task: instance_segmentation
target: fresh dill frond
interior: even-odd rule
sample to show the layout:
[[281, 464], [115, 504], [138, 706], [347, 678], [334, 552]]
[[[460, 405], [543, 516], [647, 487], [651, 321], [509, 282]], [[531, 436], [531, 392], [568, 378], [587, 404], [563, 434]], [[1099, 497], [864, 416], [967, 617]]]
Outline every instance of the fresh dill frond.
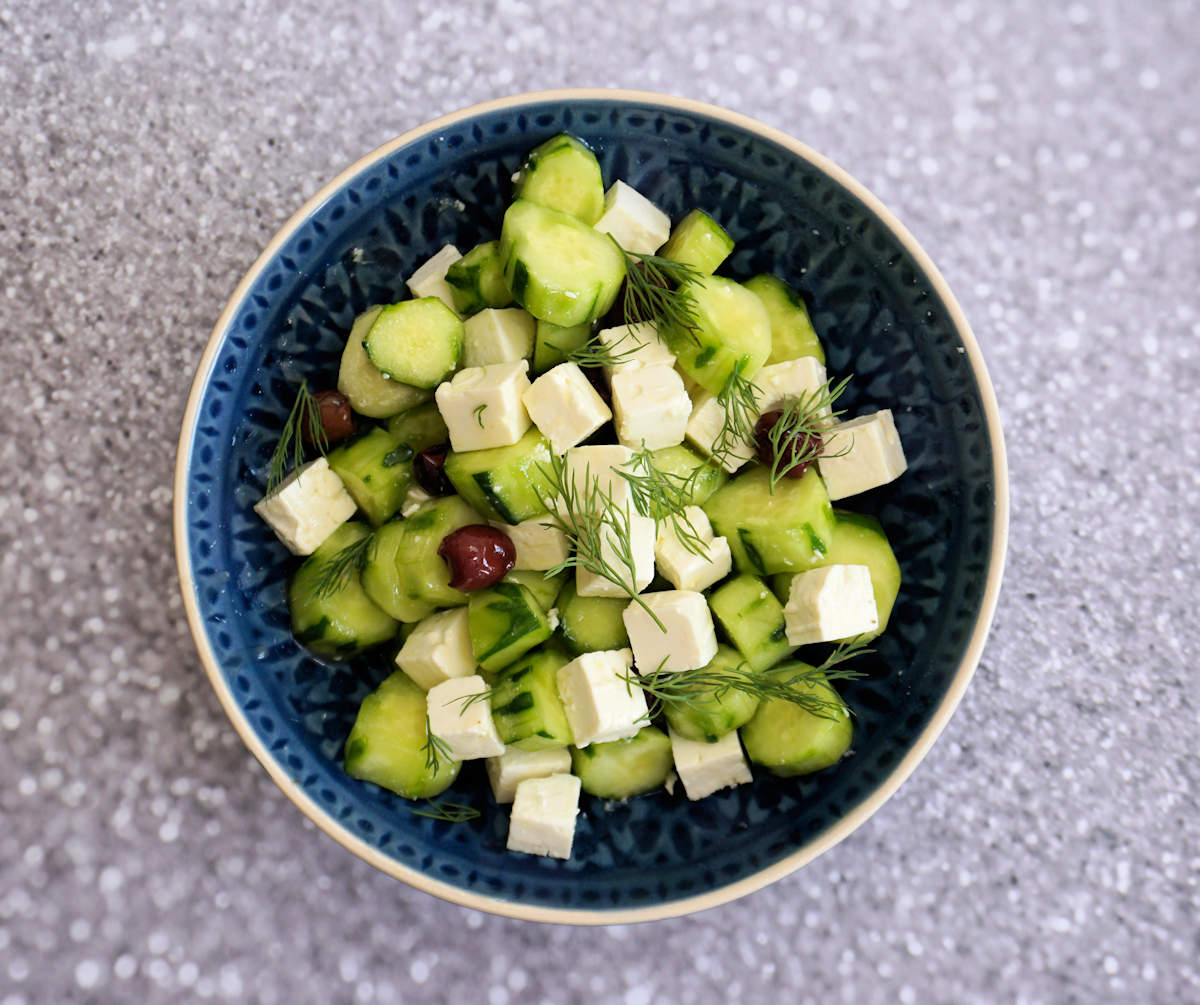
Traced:
[[[612, 367], [617, 366], [633, 358], [643, 345], [628, 330], [611, 344], [605, 344], [599, 337], [599, 332], [595, 333], [582, 345], [564, 352], [567, 361], [572, 362], [581, 367]], [[625, 343], [629, 343], [627, 347], [621, 348]]]
[[432, 800], [427, 800], [424, 807], [412, 810], [415, 815], [452, 823], [459, 823], [479, 818], [482, 814], [479, 810], [467, 805], [448, 801], [437, 802]]
[[873, 651], [860, 641], [851, 641], [838, 646], [824, 662], [817, 666], [797, 661], [789, 661], [760, 672], [754, 671], [744, 662], [732, 667], [707, 667], [675, 672], [663, 672], [661, 667], [641, 675], [629, 671], [625, 676], [627, 685], [638, 687], [651, 699], [650, 716], [657, 715], [665, 705], [688, 708], [702, 706], [732, 690], [740, 691], [762, 701], [775, 699], [790, 702], [821, 718], [835, 718], [844, 707], [841, 702], [823, 696], [811, 686], [822, 681], [861, 679], [863, 673], [838, 666], [849, 660]]
[[313, 587], [313, 595], [319, 599], [327, 599], [341, 592], [351, 580], [352, 576], [358, 573], [373, 552], [376, 540], [374, 534], [369, 534], [344, 547], [322, 563], [317, 570], [317, 578]]
[[631, 321], [649, 321], [654, 323], [660, 331], [674, 330], [684, 333], [694, 341], [698, 342], [699, 321], [696, 313], [696, 301], [685, 284], [704, 277], [694, 267], [652, 254], [636, 253], [622, 249], [626, 257], [626, 277], [622, 307], [625, 318]]
[[425, 766], [427, 771], [435, 773], [439, 770], [442, 760], [449, 761], [453, 759], [449, 745], [442, 739], [432, 732], [429, 717], [427, 713], [425, 719], [426, 723], [427, 739], [421, 749], [425, 754]]
[[634, 505], [638, 512], [657, 521], [670, 523], [675, 535], [686, 550], [699, 556], [707, 553], [708, 545], [688, 520], [684, 512], [692, 497], [698, 475], [705, 470], [701, 467], [695, 468], [690, 475], [681, 475], [661, 470], [655, 466], [652, 451], [644, 447], [634, 453], [627, 465], [617, 469], [617, 473], [629, 484]]
[[481, 691], [462, 695], [453, 700], [459, 702], [461, 707], [460, 711], [464, 712], [477, 702], [490, 700], [493, 694], [493, 689], [489, 687]]
[[487, 402], [478, 404], [473, 411], [473, 413], [478, 425], [482, 429], [484, 426], [483, 415], [488, 407]]
[[743, 375], [744, 360], [738, 360], [718, 395], [717, 400], [723, 412], [722, 425], [712, 445], [710, 457], [713, 462], [720, 465], [733, 458], [744, 460], [746, 450], [753, 450], [754, 427], [758, 417], [762, 391], [753, 381]]
[[824, 454], [824, 436], [830, 423], [844, 412], [834, 408], [834, 404], [849, 383], [850, 375], [835, 384], [831, 379], [814, 391], [805, 393], [784, 408], [780, 417], [768, 433], [771, 461], [769, 468], [769, 488], [771, 493], [787, 471], [798, 466], [808, 466], [822, 456], [843, 456], [850, 448], [849, 444], [834, 455]]
[[267, 488], [268, 496], [275, 491], [291, 471], [300, 467], [304, 459], [304, 441], [307, 433], [322, 456], [329, 450], [321, 420], [319, 403], [309, 389], [306, 380], [302, 380], [297, 391], [296, 397], [269, 462]]

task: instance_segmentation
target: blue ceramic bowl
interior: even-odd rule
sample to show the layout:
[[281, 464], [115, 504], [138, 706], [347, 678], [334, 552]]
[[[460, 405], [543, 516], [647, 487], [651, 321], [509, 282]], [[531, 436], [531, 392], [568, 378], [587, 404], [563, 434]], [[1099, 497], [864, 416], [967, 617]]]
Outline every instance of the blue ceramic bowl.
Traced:
[[[195, 377], [179, 444], [175, 509], [178, 564], [188, 616], [204, 666], [236, 729], [283, 790], [317, 825], [364, 859], [422, 890], [465, 905], [516, 917], [579, 923], [614, 923], [679, 915], [725, 902], [792, 872], [861, 824], [906, 778], [948, 721], [978, 661], [998, 592], [1007, 530], [1006, 468], [995, 400], [976, 342], [941, 276], [910, 235], [870, 193], [830, 162], [775, 130], [725, 110], [660, 95], [603, 91], [565, 91], [513, 97], [446, 116], [382, 146], [334, 180], [286, 224], [241, 282], [216, 326]], [[700, 206], [727, 227], [738, 246], [723, 272], [740, 277], [770, 270], [806, 293], [834, 375], [855, 374], [843, 404], [850, 412], [892, 407], [911, 467], [896, 483], [850, 502], [882, 520], [902, 566], [904, 582], [888, 631], [866, 663], [867, 677], [842, 689], [857, 718], [853, 757], [818, 775], [783, 781], [767, 775], [694, 804], [663, 792], [619, 804], [585, 797], [569, 862], [506, 852], [507, 813], [495, 807], [479, 763], [467, 765], [449, 795], [484, 811], [478, 820], [456, 825], [413, 815], [412, 804], [342, 773], [339, 755], [360, 701], [391, 669], [388, 652], [337, 665], [321, 663], [296, 644], [289, 632], [284, 583], [296, 563], [250, 509], [264, 491], [266, 464], [301, 377], [332, 385], [346, 332], [359, 311], [404, 296], [403, 278], [447, 241], [463, 249], [495, 236], [524, 152], [560, 130], [577, 134], [597, 151], [606, 179], [624, 178], [674, 217]]]

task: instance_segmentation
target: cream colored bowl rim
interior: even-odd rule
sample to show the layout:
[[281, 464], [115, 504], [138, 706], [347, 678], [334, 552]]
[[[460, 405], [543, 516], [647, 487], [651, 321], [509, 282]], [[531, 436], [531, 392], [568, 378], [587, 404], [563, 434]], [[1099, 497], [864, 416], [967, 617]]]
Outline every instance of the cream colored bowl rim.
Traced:
[[[276, 234], [239, 284], [214, 327], [198, 367], [185, 410], [177, 454], [174, 488], [174, 523], [176, 559], [187, 620], [205, 670], [224, 709], [242, 739], [285, 794], [319, 828], [362, 859], [415, 888], [459, 905], [517, 919], [583, 925], [629, 923], [676, 917], [719, 906], [760, 889], [794, 872], [848, 836], [877, 810], [911, 774], [943, 730], [958, 705], [980, 659], [997, 604], [1007, 545], [1009, 511], [1007, 463], [997, 402], [979, 346], [958, 303], [938, 269], [913, 236], [869, 190], [833, 162], [783, 132], [744, 115], [691, 99], [650, 92], [615, 89], [562, 89], [519, 94], [467, 107], [405, 132], [352, 164], [307, 201]], [[347, 830], [332, 818], [291, 779], [256, 735], [223, 676], [204, 629], [193, 579], [187, 539], [187, 470], [202, 395], [233, 317], [273, 256], [320, 205], [357, 174], [397, 149], [476, 116], [533, 104], [593, 100], [643, 104], [709, 117], [758, 135], [794, 153], [843, 185], [884, 222], [928, 276], [964, 345], [979, 391], [989, 431], [995, 489], [993, 535], [988, 573], [979, 614], [962, 659], [942, 700], [913, 746], [869, 796], [836, 823], [791, 854], [744, 879], [698, 895], [641, 908], [605, 911], [550, 908], [507, 901], [467, 891], [398, 863]]]

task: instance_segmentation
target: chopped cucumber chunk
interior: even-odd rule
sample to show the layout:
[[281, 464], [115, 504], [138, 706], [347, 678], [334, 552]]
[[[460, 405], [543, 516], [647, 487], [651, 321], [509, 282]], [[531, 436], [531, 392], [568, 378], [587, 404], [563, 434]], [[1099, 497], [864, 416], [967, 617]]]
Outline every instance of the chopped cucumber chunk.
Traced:
[[373, 526], [379, 526], [398, 511], [412, 481], [413, 448], [383, 428], [377, 427], [351, 442], [339, 447], [328, 454], [328, 463], [341, 479], [347, 490]]
[[424, 297], [387, 306], [381, 311], [368, 332], [363, 344], [372, 364], [389, 377], [420, 388], [433, 389], [452, 373], [458, 365], [463, 339], [463, 323], [452, 310], [436, 297]]
[[408, 536], [402, 522], [386, 523], [375, 532], [375, 538], [365, 557], [361, 573], [362, 586], [372, 600], [390, 616], [404, 623], [414, 623], [435, 612], [434, 604], [413, 594], [410, 578], [402, 571], [402, 551]]
[[[664, 711], [668, 722], [674, 731], [685, 738], [700, 742], [715, 742], [725, 735], [742, 726], [754, 716], [759, 704], [759, 699], [733, 687], [722, 691], [715, 687], [696, 687], [686, 703], [671, 701], [664, 702]], [[745, 662], [741, 654], [730, 647], [721, 645], [706, 669], [717, 671], [737, 668]]]
[[690, 490], [684, 501], [685, 506], [702, 505], [722, 486], [728, 481], [728, 476], [722, 469], [713, 464], [686, 445], [679, 444], [658, 449], [652, 452], [653, 465], [656, 470], [680, 479], [690, 479]]
[[580, 597], [573, 576], [563, 588], [557, 604], [561, 621], [560, 630], [563, 640], [574, 655], [579, 655], [586, 652], [624, 649], [629, 646], [629, 637], [622, 614], [629, 603], [628, 598]]
[[795, 687], [811, 691], [815, 696], [835, 704], [828, 717], [817, 716], [793, 702], [776, 698], [762, 702], [754, 716], [741, 730], [740, 736], [749, 759], [782, 778], [814, 772], [837, 763], [850, 747], [853, 735], [853, 728], [849, 712], [833, 686], [824, 680], [798, 683]]
[[760, 671], [776, 664], [792, 652], [793, 647], [787, 642], [783, 606], [762, 579], [749, 575], [740, 575], [718, 587], [709, 596], [709, 605], [717, 623], [753, 670]]
[[368, 357], [362, 343], [383, 307], [377, 306], [368, 309], [355, 320], [341, 358], [337, 384], [338, 391], [345, 395], [354, 411], [371, 418], [388, 418], [429, 399], [432, 392], [384, 376]]
[[545, 572], [530, 570], [513, 570], [504, 577], [504, 581], [517, 583], [529, 590], [543, 611], [548, 612], [553, 607], [569, 576], [569, 570], [565, 570], [552, 576]]
[[704, 275], [711, 275], [725, 260], [734, 249], [734, 242], [727, 232], [707, 214], [698, 209], [693, 209], [673, 228], [670, 238], [657, 253], [662, 257], [688, 265]]
[[500, 672], [492, 686], [491, 697], [492, 716], [499, 734], [506, 745], [525, 751], [533, 751], [567, 747], [574, 741], [564, 707], [558, 692], [556, 680], [557, 671], [569, 661], [566, 656], [551, 648], [540, 648], [523, 656]]
[[476, 509], [490, 518], [512, 525], [548, 512], [541, 499], [550, 495], [551, 487], [545, 471], [549, 469], [551, 456], [549, 441], [535, 428], [530, 428], [517, 443], [508, 446], [469, 451], [452, 452], [446, 459], [444, 472], [458, 493]]
[[566, 213], [589, 225], [596, 223], [604, 212], [604, 188], [601, 170], [594, 153], [579, 140], [567, 134], [559, 134], [535, 147], [527, 156], [516, 181], [515, 197]]
[[484, 522], [477, 513], [460, 498], [452, 496], [425, 503], [399, 524], [402, 529], [402, 538], [397, 545], [397, 567], [407, 596], [439, 606], [460, 606], [467, 603], [468, 595], [449, 586], [449, 567], [437, 552], [444, 538], [458, 528]]
[[747, 281], [744, 286], [757, 296], [767, 310], [771, 332], [771, 351], [766, 363], [771, 364], [808, 356], [815, 357], [824, 365], [826, 355], [810, 320], [805, 302], [797, 291], [772, 275], [760, 274]]
[[485, 672], [494, 673], [511, 664], [535, 646], [547, 640], [552, 633], [547, 617], [530, 591], [518, 583], [502, 581], [491, 587], [471, 593], [468, 602], [468, 613], [471, 639], [476, 661]]
[[486, 308], [503, 308], [512, 303], [513, 299], [504, 277], [504, 267], [499, 248], [499, 242], [494, 240], [479, 244], [447, 268], [445, 279], [450, 289], [455, 309], [464, 317], [468, 317]]
[[767, 360], [771, 350], [771, 326], [766, 309], [757, 296], [733, 280], [714, 275], [688, 283], [684, 287], [694, 299], [696, 331], [688, 332], [669, 328], [662, 332], [681, 370], [696, 383], [714, 395], [721, 392], [736, 368], [742, 377], [751, 379]]
[[633, 736], [618, 740], [591, 744], [583, 748], [571, 748], [573, 771], [580, 778], [583, 791], [600, 798], [622, 800], [652, 791], [663, 786], [673, 764], [670, 740], [663, 731], [652, 726], [646, 726]]
[[535, 374], [544, 373], [567, 359], [567, 353], [582, 347], [591, 336], [591, 325], [587, 322], [569, 327], [564, 327], [538, 320], [536, 327], [533, 361], [533, 370]]

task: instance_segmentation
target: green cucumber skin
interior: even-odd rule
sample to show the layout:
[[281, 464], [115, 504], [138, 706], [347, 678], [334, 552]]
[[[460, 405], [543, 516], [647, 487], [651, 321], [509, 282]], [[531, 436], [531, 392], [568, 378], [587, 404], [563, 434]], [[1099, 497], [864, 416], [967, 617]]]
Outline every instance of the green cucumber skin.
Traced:
[[794, 650], [786, 641], [786, 626], [782, 605], [762, 578], [744, 574], [727, 581], [709, 594], [709, 604], [718, 625], [753, 671], [762, 671], [779, 662]]
[[544, 141], [527, 154], [515, 186], [515, 198], [528, 200], [568, 214], [590, 226], [598, 221], [605, 208], [602, 172], [594, 153], [580, 139], [564, 133]]
[[652, 462], [657, 471], [683, 479], [690, 476], [698, 469], [704, 469], [703, 474], [695, 477], [691, 484], [691, 491], [683, 504], [701, 506], [720, 488], [728, 482], [728, 476], [722, 469], [710, 463], [687, 445], [681, 444], [657, 449], [652, 452]]
[[825, 364], [825, 352], [808, 314], [807, 307], [799, 292], [773, 275], [759, 274], [747, 281], [744, 286], [758, 297], [766, 309], [770, 320], [771, 334], [771, 352], [767, 360], [768, 365], [811, 355]]
[[488, 518], [511, 524], [516, 524], [548, 512], [541, 500], [550, 496], [550, 483], [545, 473], [549, 469], [551, 457], [549, 441], [535, 428], [531, 428], [517, 443], [510, 446], [463, 452], [451, 452], [447, 457], [444, 469], [447, 477], [461, 496]]
[[384, 307], [369, 330], [363, 344], [371, 361], [380, 372], [395, 380], [423, 389], [435, 388], [452, 373], [459, 363], [464, 337], [462, 320], [437, 297], [424, 297], [419, 299], [403, 301]]
[[407, 537], [403, 522], [386, 523], [375, 532], [375, 539], [364, 561], [361, 573], [361, 582], [368, 595], [381, 609], [402, 623], [414, 623], [433, 613], [435, 608], [432, 603], [412, 596], [407, 577], [403, 574], [399, 556]]
[[623, 649], [629, 645], [629, 637], [622, 615], [629, 602], [624, 599], [579, 597], [573, 576], [564, 586], [557, 603], [560, 619], [560, 633], [569, 650], [577, 656], [587, 652]]
[[[687, 705], [664, 702], [664, 714], [672, 729], [683, 737], [700, 742], [714, 742], [745, 724], [755, 715], [759, 702], [755, 697], [737, 689], [730, 689], [718, 696], [716, 688], [699, 689]], [[716, 670], [739, 668], [745, 661], [741, 654], [729, 646], [721, 644], [716, 655], [708, 666]]]
[[494, 673], [508, 666], [535, 646], [547, 640], [552, 633], [548, 619], [529, 590], [517, 583], [502, 581], [489, 588], [471, 593], [468, 602], [470, 633], [476, 661], [485, 672]]
[[445, 279], [450, 288], [456, 311], [466, 318], [486, 308], [504, 308], [513, 302], [512, 294], [504, 280], [503, 267], [498, 241], [494, 240], [478, 244], [448, 268]]
[[849, 749], [853, 738], [853, 727], [849, 711], [835, 689], [826, 681], [822, 680], [806, 685], [796, 685], [815, 691], [828, 700], [836, 701], [839, 707], [833, 717], [827, 718], [812, 714], [793, 702], [780, 699], [771, 699], [761, 703], [753, 718], [741, 728], [740, 735], [749, 760], [780, 777], [791, 777], [818, 771], [836, 764]]
[[399, 510], [412, 480], [411, 457], [405, 462], [394, 462], [395, 452], [403, 443], [382, 427], [376, 427], [349, 443], [341, 445], [329, 453], [327, 459], [330, 466], [340, 478], [359, 508], [376, 528], [389, 519]]
[[556, 674], [568, 661], [567, 657], [553, 648], [540, 648], [528, 653], [498, 673], [492, 688], [492, 716], [501, 738], [506, 745], [530, 752], [546, 749], [565, 748], [574, 741], [564, 707], [557, 691]]
[[565, 570], [548, 577], [545, 572], [530, 570], [512, 570], [504, 577], [504, 581], [517, 583], [527, 588], [545, 613], [555, 606], [556, 599], [561, 592], [571, 570]]
[[406, 595], [415, 600], [426, 602], [438, 607], [461, 606], [468, 602], [468, 595], [449, 586], [449, 568], [438, 553], [442, 540], [451, 532], [461, 527], [486, 522], [463, 500], [455, 495], [425, 503], [399, 524], [405, 539], [397, 547], [398, 573], [403, 583]]
[[653, 726], [646, 726], [631, 738], [592, 744], [584, 748], [571, 748], [573, 772], [580, 777], [582, 790], [598, 798], [622, 800], [647, 793], [662, 787], [673, 765], [670, 740], [666, 733]]
[[693, 209], [681, 219], [672, 231], [670, 237], [658, 254], [662, 257], [689, 265], [702, 274], [711, 275], [733, 251], [735, 243], [728, 233], [709, 215], [698, 209]]

